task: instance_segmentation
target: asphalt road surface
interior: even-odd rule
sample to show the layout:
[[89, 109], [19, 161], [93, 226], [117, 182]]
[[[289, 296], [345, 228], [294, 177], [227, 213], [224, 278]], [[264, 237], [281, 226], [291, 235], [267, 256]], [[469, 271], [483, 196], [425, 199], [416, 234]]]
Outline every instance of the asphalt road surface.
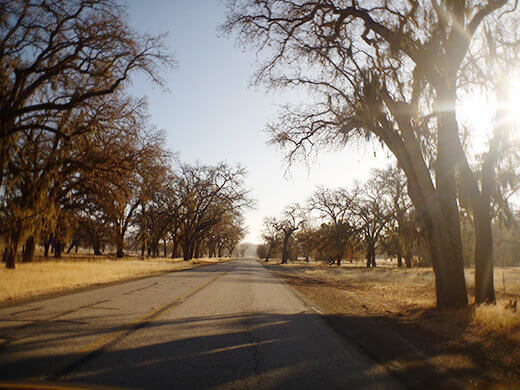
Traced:
[[0, 309], [0, 382], [17, 381], [48, 381], [131, 388], [168, 389], [231, 388], [315, 388], [401, 388], [395, 379], [356, 348], [353, 344], [335, 334], [320, 316], [302, 302], [286, 284], [255, 260], [245, 259], [123, 283], [21, 305]]

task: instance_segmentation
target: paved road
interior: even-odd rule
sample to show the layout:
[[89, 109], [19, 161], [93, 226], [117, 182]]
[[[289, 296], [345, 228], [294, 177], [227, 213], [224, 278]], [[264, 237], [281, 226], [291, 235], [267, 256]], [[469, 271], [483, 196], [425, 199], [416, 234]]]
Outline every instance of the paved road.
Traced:
[[384, 370], [331, 330], [320, 316], [307, 308], [283, 282], [255, 260], [238, 260], [91, 290], [0, 310], [0, 382], [27, 379], [152, 389], [245, 388], [400, 388]]

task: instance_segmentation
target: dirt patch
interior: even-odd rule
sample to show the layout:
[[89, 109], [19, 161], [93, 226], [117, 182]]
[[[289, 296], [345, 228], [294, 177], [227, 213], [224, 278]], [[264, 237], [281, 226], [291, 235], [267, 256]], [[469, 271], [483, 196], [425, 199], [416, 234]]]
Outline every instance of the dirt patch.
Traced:
[[282, 265], [270, 263], [269, 268], [295, 288], [304, 299], [319, 309], [335, 330], [355, 343], [375, 360], [383, 364], [411, 388], [486, 388], [504, 385], [508, 386], [520, 383], [520, 314], [504, 308], [509, 299], [518, 297], [511, 288], [506, 294], [500, 294], [498, 305], [478, 308], [473, 307], [463, 312], [442, 312], [434, 309], [435, 301], [432, 270], [424, 269], [401, 270], [393, 268], [369, 270], [358, 267], [333, 267], [318, 265], [298, 264]]

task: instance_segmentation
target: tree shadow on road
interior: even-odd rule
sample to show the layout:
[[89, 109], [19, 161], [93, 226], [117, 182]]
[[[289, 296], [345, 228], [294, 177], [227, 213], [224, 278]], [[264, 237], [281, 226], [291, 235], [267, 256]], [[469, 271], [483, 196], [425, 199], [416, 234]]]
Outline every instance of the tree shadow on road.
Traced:
[[[45, 354], [44, 344], [29, 342], [9, 347], [22, 349], [26, 357], [5, 362], [0, 366], [0, 379], [19, 380], [40, 375], [43, 366], [50, 370], [54, 366], [65, 367], [62, 380], [74, 382], [143, 388], [206, 388], [218, 386], [241, 388], [313, 388], [334, 387], [367, 388], [392, 387], [392, 380], [411, 388], [452, 388], [458, 386], [452, 379], [477, 375], [479, 364], [464, 365], [446, 370], [439, 370], [435, 363], [438, 353], [458, 355], [462, 351], [441, 349], [425, 353], [390, 337], [384, 338], [374, 330], [383, 319], [375, 317], [324, 316], [325, 320], [343, 335], [343, 339], [335, 336], [327, 327], [316, 327], [315, 322], [323, 321], [323, 317], [313, 313], [305, 312], [293, 314], [265, 313], [232, 313], [227, 315], [194, 317], [154, 321], [144, 329], [104, 351], [87, 356], [78, 367], [73, 364], [87, 355], [75, 354]], [[55, 343], [71, 342], [74, 337], [59, 326], [47, 331]], [[121, 328], [115, 327], [96, 329], [98, 335], [109, 334]], [[315, 334], [316, 329], [325, 329], [324, 333]], [[340, 348], [332, 343], [344, 343], [344, 348]], [[10, 352], [4, 349], [0, 354]]]

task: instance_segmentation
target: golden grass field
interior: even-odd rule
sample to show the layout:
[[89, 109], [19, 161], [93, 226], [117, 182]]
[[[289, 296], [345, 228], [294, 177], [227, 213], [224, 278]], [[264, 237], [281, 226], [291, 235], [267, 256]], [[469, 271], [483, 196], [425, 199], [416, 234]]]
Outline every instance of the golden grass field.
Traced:
[[18, 263], [15, 270], [8, 270], [0, 267], [0, 303], [11, 301], [24, 298], [87, 286], [107, 283], [165, 272], [182, 270], [192, 268], [202, 264], [208, 264], [214, 262], [223, 261], [223, 259], [203, 258], [186, 261], [181, 259], [161, 258], [153, 258], [141, 260], [135, 257], [118, 259], [103, 257], [86, 256], [65, 256], [61, 261], [39, 261], [31, 263]]
[[[318, 263], [312, 263], [308, 265], [304, 263], [297, 263], [288, 266], [295, 267], [297, 271], [309, 277], [318, 278], [332, 282], [349, 284], [377, 296], [375, 310], [391, 312], [408, 311], [412, 309], [424, 309], [434, 306], [435, 302], [434, 287], [434, 276], [432, 268], [423, 268], [401, 269], [384, 264], [374, 269], [367, 269], [361, 264], [346, 264], [341, 267], [335, 267], [323, 266]], [[520, 301], [520, 267], [505, 268], [495, 267], [494, 279], [497, 301], [497, 305], [484, 305], [473, 308], [472, 321], [486, 332], [505, 334], [516, 339], [520, 342], [520, 314], [505, 308], [511, 299]], [[471, 302], [473, 299], [472, 294], [474, 287], [474, 269], [466, 269], [465, 274]]]

